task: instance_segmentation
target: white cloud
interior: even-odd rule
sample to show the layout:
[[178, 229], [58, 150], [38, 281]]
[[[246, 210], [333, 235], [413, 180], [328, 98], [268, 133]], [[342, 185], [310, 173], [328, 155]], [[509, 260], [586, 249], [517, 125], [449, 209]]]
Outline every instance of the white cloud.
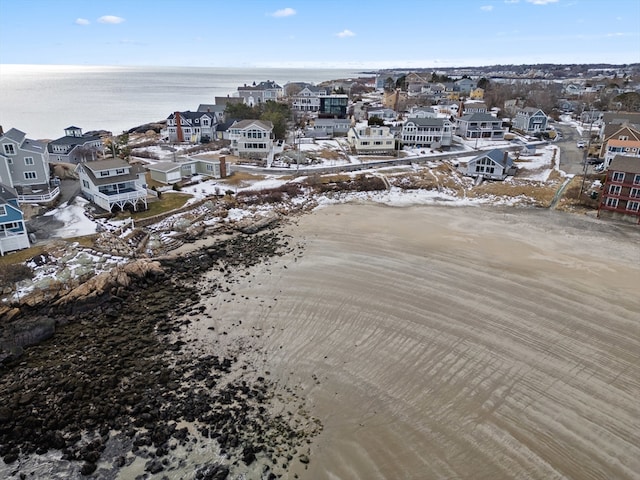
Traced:
[[292, 8], [286, 7], [288, 8], [281, 9], [276, 11], [271, 14], [271, 16], [276, 17], [286, 17], [295, 15], [298, 12]]
[[346, 29], [341, 32], [340, 32], [335, 35], [341, 38], [351, 37], [355, 36], [355, 33], [350, 30]]
[[119, 24], [125, 21], [125, 19], [121, 17], [110, 15], [106, 15], [99, 18], [98, 17], [98, 21], [99, 23], [108, 24]]
[[486, 6], [481, 6], [480, 9], [484, 11], [492, 11], [494, 7], [490, 5], [484, 5]]
[[512, 4], [519, 3], [519, 0], [505, 0], [503, 1], [507, 4]]
[[77, 25], [83, 25], [81, 26], [89, 25], [90, 23], [90, 21], [86, 19], [82, 18], [77, 18], [74, 23]]
[[558, 2], [560, 0], [525, 0], [529, 3], [531, 3], [535, 5], [544, 5]]

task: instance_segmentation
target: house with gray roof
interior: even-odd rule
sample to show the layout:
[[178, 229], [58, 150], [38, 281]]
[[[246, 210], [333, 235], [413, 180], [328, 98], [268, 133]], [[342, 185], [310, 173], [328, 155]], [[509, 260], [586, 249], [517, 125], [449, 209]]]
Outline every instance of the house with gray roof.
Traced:
[[476, 178], [481, 177], [485, 179], [496, 180], [504, 180], [507, 176], [515, 174], [516, 170], [513, 160], [509, 155], [507, 151], [499, 149], [495, 149], [487, 153], [483, 153], [470, 160], [462, 170], [464, 175]]
[[449, 147], [452, 142], [452, 124], [447, 118], [408, 118], [402, 128], [401, 139], [403, 146], [410, 146], [420, 148], [425, 147], [434, 148]]
[[271, 100], [272, 101], [276, 101], [284, 95], [282, 87], [275, 82], [270, 80], [269, 80], [258, 83], [257, 85], [254, 81], [252, 85], [245, 85], [237, 88], [238, 96], [244, 99], [244, 103], [250, 106], [254, 106], [261, 103]]
[[598, 209], [598, 218], [604, 212], [636, 220], [640, 225], [640, 158], [634, 156], [618, 155], [612, 159], [607, 172]]
[[59, 193], [59, 188], [51, 184], [49, 160], [49, 154], [45, 143], [27, 138], [25, 132], [12, 128], [4, 134], [0, 129], [0, 182], [16, 190], [20, 203], [30, 203], [51, 202]]
[[477, 139], [500, 140], [504, 139], [505, 128], [503, 126], [503, 121], [487, 113], [474, 113], [472, 114], [464, 115], [455, 119], [456, 125], [456, 134], [465, 139]]
[[199, 175], [212, 178], [220, 178], [226, 173], [226, 165], [224, 157], [217, 159], [191, 158], [192, 157], [178, 157], [175, 162], [160, 162], [146, 166], [152, 179], [161, 183], [168, 184], [174, 184], [194, 176]]
[[273, 123], [269, 121], [247, 119], [247, 120], [236, 121], [228, 130], [229, 139], [231, 143], [230, 147], [233, 154], [244, 158], [265, 159], [274, 148]]
[[512, 123], [514, 128], [519, 130], [527, 134], [531, 134], [545, 131], [547, 126], [548, 117], [541, 109], [533, 107], [526, 107], [517, 110]]
[[106, 211], [120, 211], [130, 208], [136, 211], [141, 209], [146, 211], [147, 205], [147, 194], [144, 168], [138, 165], [132, 165], [121, 159], [116, 158], [92, 162], [80, 163], [76, 168], [81, 184], [81, 193], [92, 203]]
[[296, 94], [292, 96], [292, 109], [297, 112], [318, 112], [320, 108], [320, 97], [328, 94], [327, 88], [315, 86], [308, 84]]
[[64, 136], [52, 141], [47, 144], [47, 149], [49, 153], [49, 161], [54, 162], [77, 164], [83, 162], [96, 160], [99, 154], [103, 154], [104, 148], [103, 141], [99, 135], [83, 134], [81, 128], [74, 126], [69, 126], [64, 130], [65, 134]]
[[214, 111], [194, 112], [189, 111], [179, 112], [176, 111], [167, 117], [167, 126], [161, 133], [162, 137], [173, 143], [184, 143], [182, 142], [195, 143], [208, 142], [216, 139], [216, 132], [219, 121], [219, 117], [218, 113]]
[[29, 248], [30, 244], [23, 213], [19, 206], [17, 192], [9, 186], [0, 183], [0, 255], [4, 256], [8, 252]]

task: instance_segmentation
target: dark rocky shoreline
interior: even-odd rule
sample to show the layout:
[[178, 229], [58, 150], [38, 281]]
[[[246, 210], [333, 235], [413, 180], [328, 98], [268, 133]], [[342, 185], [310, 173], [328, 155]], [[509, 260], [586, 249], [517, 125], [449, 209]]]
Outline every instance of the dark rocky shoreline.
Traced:
[[[67, 463], [66, 478], [116, 478], [119, 470], [139, 459], [144, 459], [144, 472], [136, 478], [162, 478], [163, 474], [181, 466], [172, 451], [192, 448], [203, 439], [214, 440], [218, 453], [215, 458], [193, 467], [191, 476], [179, 478], [224, 479], [251, 469], [260, 471], [260, 478], [281, 478], [292, 461], [308, 462], [307, 443], [320, 427], [311, 421], [310, 427], [293, 426], [289, 419], [271, 413], [269, 407], [275, 391], [267, 375], [230, 375], [248, 368], [242, 353], [225, 356], [212, 347], [207, 351], [196, 351], [180, 338], [190, 323], [207, 314], [200, 296], [228, 287], [237, 271], [291, 251], [287, 241], [276, 229], [253, 235], [238, 235], [180, 257], [159, 259], [163, 272], [154, 271], [124, 287], [120, 286], [86, 300], [64, 305], [38, 307], [22, 313], [12, 321], [21, 322], [37, 319], [56, 322], [55, 335], [40, 344], [26, 348], [23, 355], [5, 361], [0, 367], [0, 455], [10, 478], [34, 478], [28, 468], [21, 467], [25, 458], [58, 450]], [[220, 280], [207, 287], [208, 292], [198, 287], [198, 281], [205, 272], [218, 270]]]

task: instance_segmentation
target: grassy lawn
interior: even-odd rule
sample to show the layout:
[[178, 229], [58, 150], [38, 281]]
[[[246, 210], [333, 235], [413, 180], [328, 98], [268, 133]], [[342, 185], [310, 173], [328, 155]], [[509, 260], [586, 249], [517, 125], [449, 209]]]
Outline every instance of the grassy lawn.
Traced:
[[151, 217], [163, 213], [183, 207], [190, 198], [192, 198], [192, 195], [178, 192], [165, 192], [158, 201], [155, 201], [148, 203], [148, 210], [140, 212], [136, 212], [132, 215], [134, 219], [139, 219]]

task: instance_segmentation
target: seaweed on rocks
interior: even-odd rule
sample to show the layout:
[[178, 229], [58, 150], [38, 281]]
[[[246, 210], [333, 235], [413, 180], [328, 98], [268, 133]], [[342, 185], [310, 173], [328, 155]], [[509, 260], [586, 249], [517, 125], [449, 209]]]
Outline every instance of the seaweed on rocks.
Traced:
[[[239, 235], [181, 257], [162, 259], [164, 274], [138, 280], [116, 298], [96, 299], [94, 304], [57, 316], [48, 311], [58, 326], [52, 338], [26, 349], [23, 356], [0, 365], [0, 456], [7, 466], [22, 458], [55, 450], [61, 452], [64, 460], [78, 462], [80, 475], [93, 475], [100, 462], [108, 462], [116, 469], [124, 465], [123, 454], [102, 458], [109, 442], [116, 435], [129, 451], [125, 454], [147, 458], [146, 471], [154, 475], [172, 467], [171, 452], [179, 446], [188, 446], [196, 436], [215, 440], [224, 459], [199, 469], [196, 478], [227, 478], [231, 464], [248, 466], [261, 457], [273, 458], [276, 451], [294, 455], [310, 433], [288, 423], [283, 417], [270, 415], [268, 405], [273, 394], [272, 384], [262, 376], [252, 379], [227, 376], [232, 369], [241, 368], [242, 358], [221, 357], [214, 352], [204, 355], [193, 355], [175, 335], [180, 329], [180, 316], [200, 311], [197, 279], [212, 268], [221, 266], [226, 271], [253, 265], [286, 251], [287, 243], [278, 232], [268, 231], [256, 236]], [[196, 425], [197, 433], [179, 425], [184, 422]]]

